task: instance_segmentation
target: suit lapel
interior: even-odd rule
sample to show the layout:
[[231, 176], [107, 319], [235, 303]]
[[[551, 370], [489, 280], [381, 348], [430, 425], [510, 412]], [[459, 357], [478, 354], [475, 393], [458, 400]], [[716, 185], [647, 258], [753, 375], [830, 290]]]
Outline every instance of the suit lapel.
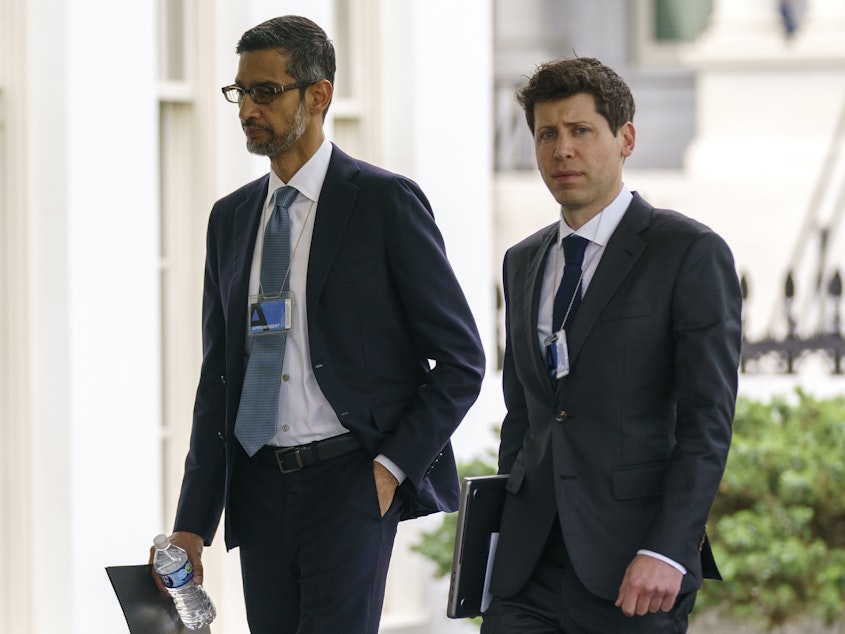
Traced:
[[615, 294], [622, 283], [629, 274], [647, 246], [640, 234], [650, 224], [652, 208], [636, 194], [629, 207], [610, 239], [592, 280], [584, 296], [568, 338], [570, 359], [571, 363], [575, 362], [585, 341], [605, 307]]
[[[257, 181], [240, 204], [234, 209], [233, 230], [233, 251], [231, 289], [229, 296], [229, 341], [244, 343], [246, 331], [247, 306], [249, 289], [249, 280], [254, 250], [269, 181], [269, 174]], [[239, 354], [239, 359], [244, 355]]]
[[315, 220], [309, 258], [306, 294], [307, 315], [315, 314], [317, 301], [321, 294], [347, 227], [357, 198], [358, 187], [350, 181], [359, 170], [356, 161], [333, 145], [331, 158], [315, 213]]
[[547, 362], [539, 343], [537, 336], [537, 326], [539, 318], [539, 306], [546, 259], [549, 251], [555, 243], [558, 233], [559, 223], [553, 223], [542, 233], [539, 245], [534, 251], [527, 264], [524, 288], [530, 293], [530, 301], [526, 302], [530, 307], [530, 315], [525, 327], [524, 335], [527, 340], [528, 347], [531, 351], [532, 370], [536, 375], [536, 380], [551, 399], [553, 392], [553, 383], [549, 380], [547, 372]]

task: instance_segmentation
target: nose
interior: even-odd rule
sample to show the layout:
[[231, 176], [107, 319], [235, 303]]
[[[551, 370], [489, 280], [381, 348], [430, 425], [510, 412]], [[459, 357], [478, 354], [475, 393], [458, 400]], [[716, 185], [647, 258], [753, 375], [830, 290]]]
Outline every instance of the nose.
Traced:
[[258, 111], [258, 107], [252, 99], [249, 93], [245, 93], [239, 105], [239, 116], [242, 121], [254, 117], [256, 112]]
[[557, 139], [555, 149], [554, 158], [557, 160], [567, 160], [573, 157], [573, 153], [572, 144], [569, 135], [565, 134], [560, 134]]

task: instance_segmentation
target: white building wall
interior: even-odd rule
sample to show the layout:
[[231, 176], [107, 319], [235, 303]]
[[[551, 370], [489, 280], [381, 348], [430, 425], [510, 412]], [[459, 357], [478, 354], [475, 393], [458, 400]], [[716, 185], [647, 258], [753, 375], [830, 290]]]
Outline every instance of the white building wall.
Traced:
[[[690, 212], [721, 227], [735, 253], [739, 270], [748, 274], [750, 292], [746, 307], [746, 331], [750, 338], [786, 334], [778, 309], [782, 305], [784, 282], [788, 270], [793, 267], [803, 309], [809, 310], [810, 291], [818, 245], [816, 229], [829, 223], [834, 202], [828, 198], [841, 184], [845, 169], [842, 161], [833, 166], [831, 182], [823, 182], [828, 158], [845, 153], [845, 138], [834, 148], [836, 128], [845, 117], [845, 20], [841, 3], [822, 0], [807, 3], [807, 12], [793, 40], [786, 40], [768, 1], [748, 0], [744, 2], [717, 2], [712, 26], [687, 53], [685, 63], [698, 72], [699, 131], [687, 154], [686, 195]], [[845, 223], [840, 222], [837, 243], [831, 245], [832, 261], [845, 265]], [[826, 194], [816, 201], [815, 188]]]
[[[67, 155], [63, 170], [68, 179], [67, 214], [68, 368], [68, 438], [64, 450], [70, 458], [71, 521], [65, 533], [70, 537], [73, 632], [114, 632], [121, 621], [102, 567], [118, 563], [143, 561], [144, 547], [161, 525], [160, 508], [161, 470], [159, 458], [160, 392], [158, 237], [157, 111], [154, 99], [156, 68], [155, 6], [152, 2], [73, 0], [67, 3]], [[47, 604], [39, 606], [38, 614], [52, 614]], [[62, 631], [58, 623], [44, 632]]]
[[501, 420], [501, 395], [496, 370], [494, 288], [500, 274], [492, 246], [493, 237], [492, 2], [456, 3], [446, 0], [404, 2], [383, 1], [383, 82], [381, 90], [385, 124], [382, 131], [385, 167], [407, 174], [419, 182], [431, 202], [446, 243], [448, 255], [466, 293], [484, 342], [489, 367], [482, 396], [453, 438], [458, 456], [471, 457], [489, 435], [490, 425]]
[[[9, 96], [28, 102], [26, 129], [27, 157], [22, 175], [27, 192], [28, 302], [31, 327], [25, 335], [30, 346], [31, 416], [31, 445], [27, 451], [33, 475], [32, 499], [33, 533], [30, 555], [35, 570], [54, 569], [55, 574], [46, 579], [27, 578], [32, 595], [34, 632], [39, 634], [56, 628], [65, 618], [72, 617], [73, 603], [71, 595], [65, 591], [72, 582], [72, 537], [67, 530], [72, 518], [69, 444], [69, 326], [66, 318], [69, 297], [67, 267], [67, 209], [65, 200], [68, 186], [67, 163], [67, 133], [63, 110], [49, 104], [67, 104], [63, 58], [66, 37], [64, 27], [66, 16], [61, 7], [51, 7], [48, 0], [28, 4], [24, 23], [28, 83], [18, 86], [25, 92]], [[53, 71], [54, 81], [49, 83], [31, 82], [32, 78], [46, 75], [48, 69]], [[52, 41], [57, 43], [56, 49], [31, 46], [34, 41]], [[38, 187], [37, 173], [50, 178], [48, 187]], [[53, 21], [38, 19], [51, 10], [55, 11]], [[56, 602], [48, 609], [44, 604], [44, 597], [54, 597]]]
[[0, 510], [0, 631], [32, 631], [32, 588], [35, 575], [31, 561], [33, 524], [31, 505], [33, 478], [30, 462], [31, 430], [28, 424], [30, 409], [28, 370], [30, 366], [28, 337], [18, 331], [26, 319], [29, 278], [26, 242], [28, 226], [24, 211], [26, 190], [19, 170], [12, 171], [12, 166], [24, 164], [23, 102], [10, 96], [20, 93], [25, 69], [11, 57], [11, 51], [23, 49], [24, 10], [22, 4], [11, 0], [0, 0]]
[[[449, 0], [417, 0], [405, 2], [381, 0], [381, 60], [382, 164], [389, 169], [406, 174], [418, 182], [430, 200], [452, 264], [468, 298], [484, 342], [488, 365], [482, 394], [452, 438], [458, 460], [473, 458], [495, 443], [492, 426], [501, 422], [503, 406], [496, 359], [494, 286], [499, 274], [493, 251], [493, 141], [492, 0], [458, 4]], [[441, 515], [401, 524], [390, 574], [382, 631], [413, 634], [474, 631], [473, 626], [444, 618], [449, 584], [444, 580], [431, 582], [431, 567], [418, 555], [409, 553], [406, 548], [418, 539], [419, 531], [439, 522]]]
[[15, 458], [22, 484], [31, 490], [13, 501], [12, 513], [24, 513], [30, 534], [14, 534], [16, 555], [2, 574], [16, 586], [10, 593], [26, 598], [4, 615], [15, 634], [69, 632], [113, 633], [125, 627], [103, 567], [137, 560], [159, 525], [160, 468], [157, 462], [159, 406], [156, 224], [157, 188], [155, 164], [156, 134], [154, 90], [154, 4], [127, 2], [102, 3], [91, 0], [9, 0], [4, 17], [15, 16], [17, 48], [4, 50], [8, 82], [4, 94], [10, 126], [23, 138], [12, 146], [19, 160], [4, 165], [6, 177], [18, 190], [6, 215], [15, 219], [23, 243], [19, 272], [25, 277], [22, 294], [10, 297], [26, 303], [5, 325], [27, 353], [9, 372], [22, 372], [26, 394], [16, 394], [24, 419], [3, 418], [3, 426], [23, 428]]

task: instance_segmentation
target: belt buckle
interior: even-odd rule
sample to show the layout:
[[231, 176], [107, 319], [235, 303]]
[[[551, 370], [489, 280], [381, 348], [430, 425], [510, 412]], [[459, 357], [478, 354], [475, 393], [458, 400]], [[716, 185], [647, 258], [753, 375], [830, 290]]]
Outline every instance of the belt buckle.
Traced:
[[[300, 470], [305, 467], [302, 457], [300, 447], [292, 447], [275, 451], [276, 460], [281, 473], [286, 474]], [[283, 463], [283, 456], [290, 453], [293, 453], [296, 459], [297, 464], [294, 468], [286, 469]]]

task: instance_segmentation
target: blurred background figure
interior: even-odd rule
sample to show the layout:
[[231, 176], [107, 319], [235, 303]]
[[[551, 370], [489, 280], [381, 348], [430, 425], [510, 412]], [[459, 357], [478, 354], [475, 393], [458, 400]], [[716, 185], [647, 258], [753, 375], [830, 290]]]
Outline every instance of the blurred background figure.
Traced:
[[778, 8], [782, 21], [785, 34], [787, 38], [791, 38], [795, 33], [798, 27], [796, 11], [796, 4], [795, 0], [779, 0], [778, 4]]

